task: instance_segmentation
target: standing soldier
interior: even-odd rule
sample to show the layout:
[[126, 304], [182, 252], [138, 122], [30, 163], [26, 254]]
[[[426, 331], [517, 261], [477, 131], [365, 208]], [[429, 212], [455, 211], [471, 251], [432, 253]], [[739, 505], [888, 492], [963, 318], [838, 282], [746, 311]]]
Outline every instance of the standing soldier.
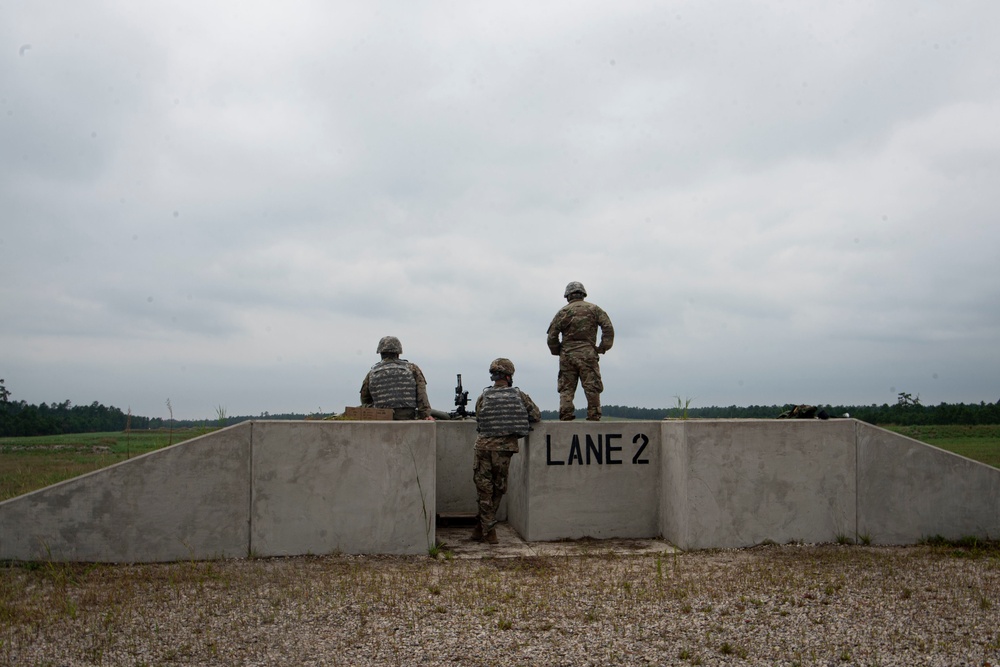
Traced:
[[[569, 303], [557, 312], [548, 329], [547, 344], [552, 354], [559, 356], [558, 390], [560, 397], [559, 419], [566, 421], [574, 419], [574, 399], [578, 380], [582, 386], [588, 403], [587, 420], [599, 421], [601, 417], [600, 395], [603, 389], [598, 356], [611, 349], [614, 339], [614, 330], [608, 315], [597, 305], [584, 301], [587, 293], [582, 283], [574, 281], [567, 285], [564, 295]], [[597, 329], [601, 329], [601, 342], [597, 342]]]
[[426, 391], [426, 381], [422, 372], [417, 365], [398, 357], [402, 352], [401, 342], [396, 336], [385, 336], [378, 342], [377, 351], [381, 356], [381, 360], [373, 366], [365, 378], [360, 391], [361, 403], [362, 407], [393, 408], [393, 420], [429, 419], [431, 410]]
[[511, 457], [519, 451], [518, 439], [527, 435], [530, 429], [529, 422], [539, 422], [541, 417], [540, 410], [528, 395], [513, 385], [514, 364], [508, 359], [499, 357], [490, 364], [489, 371], [494, 384], [483, 391], [476, 404], [476, 412], [478, 436], [475, 445], [474, 479], [478, 496], [478, 517], [471, 539], [494, 544], [498, 542], [495, 527], [495, 515], [500, 502], [507, 489], [507, 479]]

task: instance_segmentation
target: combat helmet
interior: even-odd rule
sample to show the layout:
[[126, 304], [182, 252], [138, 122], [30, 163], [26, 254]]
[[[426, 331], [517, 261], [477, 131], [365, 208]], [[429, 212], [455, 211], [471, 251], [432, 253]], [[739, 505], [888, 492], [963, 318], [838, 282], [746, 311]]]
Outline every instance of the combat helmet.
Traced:
[[582, 283], [575, 281], [571, 281], [573, 282], [568, 283], [565, 290], [564, 297], [569, 298], [571, 294], [576, 293], [581, 293], [585, 297], [588, 295]]
[[400, 340], [394, 336], [385, 336], [379, 340], [376, 352], [380, 354], [384, 354], [388, 353], [397, 355], [402, 354], [402, 348]]
[[513, 362], [506, 358], [497, 358], [491, 362], [489, 369], [491, 375], [498, 373], [509, 376], [513, 376], [515, 369]]

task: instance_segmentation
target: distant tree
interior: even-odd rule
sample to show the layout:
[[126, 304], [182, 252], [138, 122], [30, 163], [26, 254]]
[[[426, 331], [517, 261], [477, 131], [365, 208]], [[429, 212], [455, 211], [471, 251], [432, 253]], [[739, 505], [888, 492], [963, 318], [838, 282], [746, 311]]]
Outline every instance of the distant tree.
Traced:
[[8, 403], [11, 392], [7, 390], [4, 384], [4, 379], [0, 378], [0, 403], [4, 404]]

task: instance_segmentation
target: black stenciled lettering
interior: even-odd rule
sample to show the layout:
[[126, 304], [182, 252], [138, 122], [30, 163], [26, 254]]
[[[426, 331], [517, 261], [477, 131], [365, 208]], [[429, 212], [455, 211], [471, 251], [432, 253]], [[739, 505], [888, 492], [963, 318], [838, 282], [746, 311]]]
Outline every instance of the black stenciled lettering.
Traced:
[[597, 437], [597, 443], [595, 443], [589, 433], [586, 437], [586, 464], [591, 465], [591, 453], [593, 452], [596, 459], [596, 463], [600, 465], [603, 461], [602, 460], [603, 455], [602, 450], [602, 441], [600, 433]]
[[565, 463], [560, 460], [553, 460], [551, 456], [551, 435], [546, 433], [546, 465], [564, 465]]
[[578, 465], [583, 465], [583, 459], [579, 437], [577, 434], [574, 434], [572, 439], [569, 457], [568, 458], [568, 464], [572, 465], [575, 458]]
[[624, 462], [619, 459], [612, 459], [612, 452], [620, 452], [623, 448], [620, 446], [612, 446], [612, 439], [621, 439], [623, 434], [607, 434], [605, 437], [605, 462], [610, 465], [621, 464]]
[[633, 438], [633, 443], [638, 443], [641, 438], [642, 443], [632, 458], [632, 463], [640, 465], [643, 464], [649, 464], [649, 460], [639, 458], [642, 453], [649, 442], [649, 438], [645, 435], [640, 433]]

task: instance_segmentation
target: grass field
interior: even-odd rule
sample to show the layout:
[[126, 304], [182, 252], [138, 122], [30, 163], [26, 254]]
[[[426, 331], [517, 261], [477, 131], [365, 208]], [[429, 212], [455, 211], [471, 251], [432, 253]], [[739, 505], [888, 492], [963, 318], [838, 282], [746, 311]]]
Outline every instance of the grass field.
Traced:
[[[176, 443], [211, 432], [212, 428], [166, 431], [148, 431], [82, 434], [13, 438], [0, 438], [0, 501], [67, 479]], [[950, 425], [946, 426], [888, 426], [890, 430], [1000, 469], [1000, 425]]]
[[887, 429], [983, 463], [1000, 469], [1000, 425], [946, 425], [942, 426], [886, 426]]
[[111, 465], [139, 455], [207, 433], [213, 428], [166, 431], [144, 431], [78, 434], [51, 436], [0, 438], [0, 501]]

